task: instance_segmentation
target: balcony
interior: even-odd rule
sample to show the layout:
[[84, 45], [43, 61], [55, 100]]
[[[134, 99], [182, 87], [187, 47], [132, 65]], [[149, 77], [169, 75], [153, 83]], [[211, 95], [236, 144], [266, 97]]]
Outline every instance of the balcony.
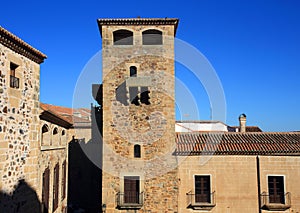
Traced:
[[191, 191], [186, 194], [187, 196], [187, 208], [190, 208], [194, 210], [211, 210], [212, 208], [216, 206], [215, 197], [215, 191], [209, 194], [205, 195], [192, 193], [192, 191]]
[[120, 192], [116, 194], [116, 198], [117, 206], [118, 209], [140, 209], [143, 205], [143, 192], [139, 193], [129, 193], [131, 192], [125, 193], [120, 193]]
[[286, 194], [270, 195], [265, 192], [264, 192], [260, 195], [261, 201], [261, 208], [265, 210], [276, 211], [283, 211], [289, 209], [291, 206], [291, 194], [290, 192], [284, 193]]
[[13, 88], [17, 88], [18, 90], [19, 86], [19, 78], [18, 78], [14, 76], [10, 75], [10, 87]]

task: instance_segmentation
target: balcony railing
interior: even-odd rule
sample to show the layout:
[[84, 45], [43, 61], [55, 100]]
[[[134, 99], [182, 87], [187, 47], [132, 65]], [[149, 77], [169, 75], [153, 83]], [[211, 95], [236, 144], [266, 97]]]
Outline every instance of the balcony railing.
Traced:
[[211, 210], [215, 205], [216, 207], [215, 196], [215, 191], [211, 193], [207, 194], [196, 194], [191, 191], [186, 194], [187, 196], [187, 207], [196, 210]]
[[14, 76], [10, 75], [10, 87], [13, 88], [19, 88], [19, 78], [18, 78]]
[[143, 205], [143, 192], [139, 193], [129, 193], [131, 192], [124, 193], [120, 193], [120, 192], [116, 194], [116, 196], [117, 208], [122, 209], [138, 209], [142, 207]]
[[291, 206], [291, 194], [290, 192], [274, 195], [266, 194], [268, 193], [264, 192], [260, 195], [261, 201], [261, 208], [263, 209], [277, 211], [289, 209]]

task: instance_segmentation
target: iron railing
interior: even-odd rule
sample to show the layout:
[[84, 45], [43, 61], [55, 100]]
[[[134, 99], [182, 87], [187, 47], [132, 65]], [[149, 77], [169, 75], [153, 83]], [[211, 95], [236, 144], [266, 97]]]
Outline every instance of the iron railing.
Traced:
[[204, 194], [196, 194], [191, 191], [186, 194], [187, 196], [187, 205], [189, 208], [198, 209], [206, 209], [214, 207], [216, 205], [215, 192], [214, 190], [212, 193]]
[[144, 195], [143, 197], [143, 192], [139, 193], [131, 192], [122, 193], [120, 192], [116, 194], [116, 197], [117, 207], [121, 209], [137, 209], [142, 207], [143, 205]]
[[14, 76], [10, 75], [10, 87], [15, 88], [19, 88], [19, 78], [18, 78]]
[[268, 194], [265, 192], [263, 192], [260, 196], [261, 202], [261, 206], [263, 209], [278, 210], [282, 210], [287, 209], [291, 207], [291, 194], [290, 192], [273, 195]]

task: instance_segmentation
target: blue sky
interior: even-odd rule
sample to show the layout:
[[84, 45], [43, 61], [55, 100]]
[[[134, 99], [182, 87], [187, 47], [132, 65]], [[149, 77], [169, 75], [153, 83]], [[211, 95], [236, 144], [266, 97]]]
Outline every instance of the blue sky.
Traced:
[[[101, 40], [96, 21], [97, 18], [138, 17], [175, 17], [180, 19], [177, 34], [178, 38], [196, 47], [210, 62], [214, 68], [222, 84], [226, 100], [226, 118], [225, 122], [231, 125], [238, 125], [238, 114], [245, 113], [248, 119], [248, 125], [257, 125], [266, 131], [281, 131], [300, 130], [300, 39], [300, 0], [234, 0], [220, 1], [212, 0], [160, 1], [156, 0], [146, 1], [141, 0], [137, 1], [61, 1], [53, 0], [51, 1], [21, 1], [13, 2], [5, 1], [1, 3], [1, 8], [6, 8], [0, 12], [0, 25], [12, 32], [47, 55], [48, 59], [41, 65], [41, 101], [57, 105], [72, 106], [73, 93], [77, 80], [85, 65], [101, 48]], [[195, 119], [210, 120], [210, 104], [205, 90], [201, 85], [193, 81], [193, 77], [184, 66], [176, 65], [176, 76], [187, 85], [194, 96], [200, 109], [200, 117], [193, 117], [191, 112], [183, 110], [182, 114], [188, 115], [182, 119]], [[177, 114], [177, 120], [182, 118]]]

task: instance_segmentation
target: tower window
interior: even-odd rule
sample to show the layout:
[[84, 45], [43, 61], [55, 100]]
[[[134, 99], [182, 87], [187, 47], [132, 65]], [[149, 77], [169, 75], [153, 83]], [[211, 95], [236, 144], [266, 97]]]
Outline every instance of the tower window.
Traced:
[[149, 29], [151, 30], [147, 30], [142, 33], [143, 46], [144, 45], [162, 45], [163, 41], [162, 40], [162, 32], [158, 30]]
[[13, 88], [17, 88], [18, 90], [19, 86], [19, 78], [16, 77], [16, 70], [18, 66], [19, 65], [13, 64], [15, 63], [10, 63], [10, 87]]
[[144, 104], [149, 105], [150, 103], [149, 98], [150, 100], [149, 93], [150, 93], [148, 89], [148, 87], [141, 87], [141, 89], [140, 102]]
[[133, 45], [133, 32], [132, 32], [128, 30], [118, 30], [114, 32], [113, 33], [113, 37], [114, 45]]
[[134, 157], [136, 158], [140, 158], [141, 156], [141, 149], [140, 145], [136, 144], [135, 146], [134, 144]]
[[130, 69], [130, 77], [136, 77], [137, 75], [137, 68], [135, 66], [131, 66]]

